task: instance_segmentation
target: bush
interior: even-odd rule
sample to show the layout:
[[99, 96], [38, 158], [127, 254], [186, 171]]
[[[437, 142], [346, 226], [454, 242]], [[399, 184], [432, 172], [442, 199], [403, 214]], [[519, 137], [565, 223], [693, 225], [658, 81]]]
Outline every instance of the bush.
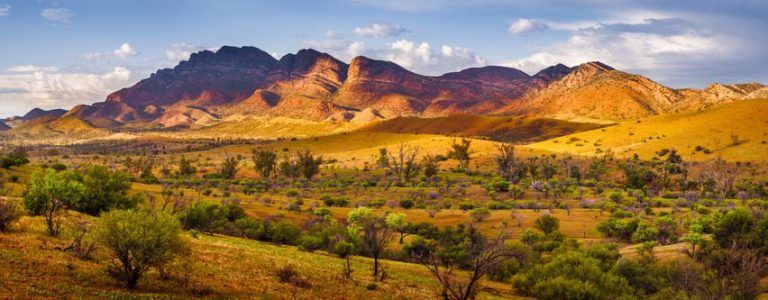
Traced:
[[301, 237], [302, 233], [301, 229], [297, 226], [293, 224], [287, 223], [274, 223], [270, 225], [268, 233], [269, 240], [274, 243], [281, 244], [293, 245], [297, 245]]
[[0, 200], [0, 232], [7, 231], [12, 223], [19, 219], [20, 213], [17, 208], [15, 204], [10, 202], [6, 200]]
[[551, 215], [546, 214], [538, 218], [534, 222], [534, 227], [540, 230], [546, 234], [550, 234], [559, 230], [559, 220]]
[[463, 210], [465, 211], [474, 209], [476, 206], [474, 203], [470, 202], [461, 202], [459, 205], [459, 209]]
[[489, 217], [490, 217], [491, 213], [489, 209], [485, 208], [476, 208], [472, 210], [471, 210], [469, 214], [473, 221], [478, 222], [478, 223], [483, 221]]
[[66, 165], [65, 165], [62, 163], [58, 162], [51, 165], [51, 168], [57, 171], [63, 171], [67, 169]]
[[298, 272], [293, 265], [289, 264], [280, 268], [276, 271], [276, 275], [281, 282], [290, 284], [299, 287], [303, 288], [307, 288], [311, 286], [309, 282], [301, 277]]
[[301, 238], [301, 241], [299, 245], [299, 249], [305, 251], [312, 252], [321, 249], [325, 246], [323, 241], [321, 238], [314, 236], [310, 235], [306, 235]]
[[245, 217], [235, 221], [235, 225], [241, 233], [243, 237], [250, 239], [259, 240], [264, 238], [266, 234], [265, 227], [261, 221], [250, 217]]
[[399, 206], [405, 209], [409, 209], [414, 207], [414, 201], [410, 199], [404, 199], [399, 201]]
[[128, 209], [135, 208], [138, 203], [140, 198], [136, 197], [128, 197], [127, 193], [131, 186], [130, 182], [127, 175], [118, 171], [112, 171], [103, 166], [93, 166], [82, 179], [84, 190], [82, 196], [69, 204], [74, 210], [93, 215], [97, 215], [102, 212], [115, 208], [120, 209]]
[[161, 268], [179, 255], [187, 251], [187, 246], [180, 237], [181, 228], [178, 220], [169, 214], [142, 210], [114, 210], [101, 215], [95, 235], [97, 241], [106, 248], [110, 250], [115, 259], [115, 263], [107, 269], [114, 278], [124, 282], [128, 288], [134, 288], [142, 275], [151, 268]]

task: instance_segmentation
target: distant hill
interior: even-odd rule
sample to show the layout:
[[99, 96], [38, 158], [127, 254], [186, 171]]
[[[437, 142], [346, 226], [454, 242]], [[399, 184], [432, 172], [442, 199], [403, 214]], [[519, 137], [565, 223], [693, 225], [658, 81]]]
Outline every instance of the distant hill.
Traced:
[[26, 122], [9, 130], [4, 131], [3, 134], [20, 140], [37, 141], [46, 141], [52, 143], [57, 143], [105, 137], [111, 134], [109, 130], [97, 128], [86, 122], [78, 118], [70, 117], [43, 116]]
[[375, 123], [362, 129], [362, 131], [402, 133], [435, 134], [453, 136], [476, 137], [486, 137], [493, 140], [509, 142], [526, 142], [539, 141], [578, 132], [599, 128], [606, 125], [587, 123], [579, 123], [546, 118], [532, 117], [496, 116], [462, 115], [452, 115], [452, 116], [432, 118], [400, 117]]
[[37, 119], [46, 117], [50, 117], [57, 118], [62, 116], [67, 113], [67, 110], [61, 109], [57, 109], [45, 110], [38, 108], [34, 108], [22, 116], [15, 116], [4, 119], [0, 119], [0, 123], [3, 123], [9, 127], [17, 127], [29, 121]]
[[768, 144], [768, 99], [754, 99], [725, 104], [701, 111], [678, 113], [626, 121], [618, 125], [569, 135], [530, 145], [528, 147], [550, 151], [588, 155], [601, 155], [610, 149], [616, 155], [628, 158], [637, 153], [641, 158], [649, 159], [662, 149], [677, 149], [685, 159], [705, 160], [717, 157], [735, 161], [746, 161], [767, 160]]

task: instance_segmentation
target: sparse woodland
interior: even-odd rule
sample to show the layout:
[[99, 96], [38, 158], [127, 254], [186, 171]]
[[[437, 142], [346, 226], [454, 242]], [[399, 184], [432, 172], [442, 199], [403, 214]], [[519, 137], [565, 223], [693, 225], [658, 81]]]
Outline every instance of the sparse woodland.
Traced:
[[[305, 148], [275, 148], [275, 142], [211, 141], [207, 143], [166, 141], [117, 146], [112, 154], [94, 152], [99, 146], [45, 147], [18, 147], [6, 149], [1, 157], [0, 260], [5, 261], [0, 276], [12, 284], [1, 295], [24, 293], [45, 297], [56, 295], [59, 285], [42, 279], [18, 278], [48, 272], [67, 277], [65, 290], [89, 299], [106, 295], [90, 289], [76, 291], [90, 281], [106, 294], [146, 296], [156, 294], [172, 297], [232, 297], [323, 298], [332, 296], [386, 298], [401, 284], [410, 288], [396, 292], [399, 298], [474, 299], [478, 298], [605, 299], [636, 298], [713, 299], [754, 299], [765, 292], [766, 258], [768, 251], [768, 184], [764, 162], [687, 161], [674, 149], [659, 149], [652, 160], [614, 158], [610, 153], [592, 157], [528, 153], [511, 144], [495, 143], [491, 151], [477, 151], [474, 140], [464, 138], [445, 145], [443, 153], [428, 152], [417, 144], [401, 143], [380, 149], [354, 167]], [[257, 286], [226, 287], [234, 271], [220, 270], [211, 259], [230, 266], [240, 260], [258, 270], [252, 276], [278, 284], [272, 292]], [[11, 242], [32, 240], [73, 271], [57, 273], [50, 264], [33, 265]], [[251, 257], [249, 252], [266, 250], [297, 254], [268, 262]], [[27, 264], [25, 275], [15, 275], [8, 265]], [[209, 251], [238, 251], [240, 259]], [[33, 280], [35, 289], [21, 287], [26, 280]], [[334, 274], [319, 278], [314, 271]]]

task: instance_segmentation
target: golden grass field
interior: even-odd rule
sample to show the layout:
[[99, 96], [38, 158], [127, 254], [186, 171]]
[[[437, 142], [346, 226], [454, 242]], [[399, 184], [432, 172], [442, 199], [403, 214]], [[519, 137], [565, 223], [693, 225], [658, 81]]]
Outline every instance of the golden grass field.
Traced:
[[[643, 159], [649, 159], [654, 156], [656, 151], [664, 148], [677, 149], [686, 160], [706, 160], [719, 157], [729, 161], [764, 161], [768, 159], [768, 99], [757, 99], [736, 102], [717, 106], [702, 111], [663, 115], [629, 121], [610, 127], [581, 132], [525, 146], [534, 149], [591, 156], [610, 151], [621, 157], [630, 157], [636, 153]], [[697, 146], [708, 149], [711, 153], [696, 150]], [[737, 136], [740, 143], [734, 143], [732, 136]]]

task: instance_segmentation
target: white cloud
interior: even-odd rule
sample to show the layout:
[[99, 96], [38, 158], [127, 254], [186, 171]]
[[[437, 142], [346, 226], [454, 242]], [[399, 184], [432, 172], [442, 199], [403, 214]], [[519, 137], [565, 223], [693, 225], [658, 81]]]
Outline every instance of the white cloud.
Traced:
[[434, 65], [438, 62], [437, 58], [433, 56], [431, 47], [427, 42], [422, 42], [419, 44], [403, 39], [392, 43], [385, 58], [407, 68], [412, 68], [418, 66], [425, 66]]
[[[169, 61], [176, 62], [189, 59], [192, 54], [206, 49], [206, 47], [200, 45], [196, 45], [184, 43], [179, 43], [168, 46], [166, 49], [166, 59]], [[273, 56], [277, 54], [275, 53]]]
[[7, 71], [20, 73], [41, 72], [54, 72], [58, 71], [58, 68], [54, 66], [44, 66], [24, 65], [16, 65], [18, 66], [13, 66], [8, 68]]
[[10, 91], [6, 93], [0, 93], [0, 115], [6, 115], [14, 113], [21, 113], [35, 107], [50, 108], [67, 108], [79, 103], [89, 103], [103, 100], [110, 93], [129, 84], [131, 79], [131, 71], [123, 67], [117, 67], [104, 73], [62, 72], [49, 67], [20, 66], [10, 68], [14, 73], [0, 74], [0, 90]]
[[9, 15], [11, 10], [12, 6], [8, 4], [0, 4], [0, 16], [5, 16]]
[[726, 54], [731, 47], [718, 36], [703, 30], [685, 20], [669, 18], [670, 19], [646, 19], [637, 23], [606, 23], [580, 29], [574, 32], [568, 40], [552, 44], [523, 59], [505, 63], [505, 65], [522, 69], [528, 72], [535, 72], [545, 67], [560, 63], [575, 65], [589, 61], [598, 60], [617, 68], [630, 71], [642, 71], [653, 78], [653, 71], [671, 68], [673, 64], [685, 64], [693, 60]]
[[520, 18], [508, 27], [508, 32], [514, 35], [523, 36], [533, 32], [539, 31], [543, 31], [549, 28], [547, 24], [543, 22], [531, 19], [525, 18]]
[[40, 15], [45, 18], [51, 21], [64, 22], [69, 22], [70, 18], [75, 16], [75, 13], [66, 8], [48, 8], [43, 10], [42, 10]]
[[116, 49], [112, 51], [98, 52], [89, 53], [84, 56], [90, 60], [99, 60], [114, 57], [122, 59], [135, 56], [139, 53], [134, 49], [132, 48], [129, 43], [124, 43]]
[[362, 37], [371, 37], [375, 38], [386, 37], [393, 37], [398, 36], [408, 31], [399, 25], [386, 22], [376, 22], [366, 27], [356, 27], [353, 31], [357, 36]]
[[308, 46], [326, 52], [342, 60], [350, 61], [354, 57], [363, 55], [371, 58], [391, 61], [408, 69], [415, 72], [428, 75], [438, 75], [471, 67], [483, 66], [488, 64], [487, 59], [466, 48], [446, 45], [436, 48], [427, 42], [416, 42], [404, 39], [381, 45], [370, 46], [360, 41], [349, 41], [338, 35], [332, 34], [326, 34], [326, 39], [318, 41], [308, 41], [304, 43]]
[[134, 56], [138, 53], [127, 43], [123, 43], [119, 48], [114, 50], [113, 52], [114, 56], [121, 58], [125, 58], [127, 57]]

